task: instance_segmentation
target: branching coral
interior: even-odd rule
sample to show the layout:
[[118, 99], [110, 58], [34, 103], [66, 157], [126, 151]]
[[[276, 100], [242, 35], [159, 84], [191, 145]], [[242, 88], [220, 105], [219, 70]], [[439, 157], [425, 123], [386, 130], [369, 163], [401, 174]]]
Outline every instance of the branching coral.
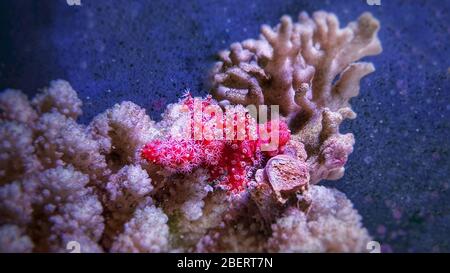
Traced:
[[21, 181], [14, 181], [14, 182], [4, 185], [0, 187], [0, 218], [1, 216], [0, 224], [15, 224], [21, 226], [25, 226], [31, 223], [33, 210], [32, 206], [32, 202], [33, 196], [31, 195], [32, 191], [31, 191], [25, 187], [28, 186]]
[[232, 44], [230, 50], [220, 52], [220, 60], [216, 65], [212, 73], [213, 88], [211, 93], [224, 105], [231, 104], [256, 105], [279, 105], [281, 114], [288, 119], [290, 128], [305, 145], [308, 155], [312, 182], [316, 183], [322, 179], [337, 179], [343, 176], [345, 162], [352, 151], [353, 135], [349, 134], [343, 135], [339, 133], [339, 125], [344, 119], [357, 117], [350, 107], [349, 100], [358, 95], [360, 79], [375, 70], [371, 63], [355, 62], [364, 57], [381, 53], [381, 46], [377, 36], [380, 23], [368, 13], [364, 13], [358, 20], [341, 29], [337, 17], [333, 14], [320, 11], [314, 13], [311, 19], [305, 12], [300, 14], [298, 23], [293, 23], [291, 17], [283, 16], [279, 25], [274, 28], [263, 26], [261, 39], [255, 40], [251, 39], [240, 43]]
[[40, 168], [40, 163], [35, 154], [35, 149], [33, 145], [33, 130], [25, 124], [12, 121], [4, 121], [0, 123], [0, 184], [9, 182], [21, 176], [37, 170]]
[[25, 94], [18, 90], [8, 89], [0, 93], [0, 118], [6, 120], [16, 121], [18, 122], [30, 124], [34, 122], [37, 117], [37, 113], [31, 106]]
[[[2, 251], [11, 252], [45, 252], [49, 251], [56, 252], [65, 251], [69, 242], [74, 241], [80, 243], [82, 252], [100, 252], [110, 249], [117, 236], [123, 232], [134, 233], [131, 227], [127, 229], [127, 223], [132, 220], [137, 206], [151, 206], [152, 200], [150, 194], [153, 188], [149, 175], [139, 164], [122, 166], [123, 162], [139, 163], [134, 156], [139, 149], [154, 136], [157, 130], [153, 127], [153, 123], [141, 108], [130, 102], [125, 102], [112, 108], [97, 117], [89, 127], [78, 124], [75, 120], [81, 113], [81, 101], [68, 82], [59, 80], [51, 83], [50, 88], [45, 88], [30, 103], [24, 94], [15, 90], [6, 90], [0, 94], [1, 119], [0, 124], [0, 133], [2, 140], [0, 144], [0, 216]], [[154, 225], [140, 221], [141, 226]]]
[[25, 233], [24, 229], [14, 225], [4, 225], [0, 227], [0, 253], [27, 253], [32, 252], [33, 247], [33, 243], [29, 237]]
[[46, 240], [37, 246], [47, 245], [51, 251], [60, 251], [66, 248], [63, 242], [64, 236], [83, 237], [89, 238], [94, 242], [98, 241], [103, 231], [103, 218], [101, 214], [103, 209], [97, 197], [94, 193], [92, 188], [86, 187], [89, 181], [88, 176], [73, 169], [70, 165], [69, 167], [59, 167], [47, 170], [23, 182], [25, 188], [33, 193], [32, 203], [34, 223], [39, 233], [33, 236], [40, 236], [35, 240]]
[[94, 182], [102, 179], [107, 175], [109, 171], [106, 164], [105, 157], [100, 152], [99, 144], [87, 133], [85, 128], [77, 123], [72, 119], [65, 116], [57, 112], [50, 112], [42, 115], [37, 121], [34, 127], [36, 136], [34, 143], [36, 148], [36, 153], [46, 167], [53, 167], [67, 164], [71, 164], [85, 173], [89, 174]]
[[203, 199], [205, 199], [209, 192], [213, 192], [213, 187], [210, 185], [208, 172], [204, 169], [199, 169], [187, 176], [172, 176], [166, 177], [167, 181], [164, 181], [166, 188], [158, 193], [159, 196], [156, 198], [163, 200], [162, 205], [165, 211], [169, 214], [174, 215], [180, 212], [187, 220], [192, 221], [198, 220], [203, 214], [203, 208], [205, 204]]
[[61, 80], [51, 81], [50, 87], [44, 89], [42, 93], [38, 94], [33, 100], [32, 103], [36, 108], [37, 112], [41, 114], [57, 110], [56, 111], [70, 118], [75, 119], [82, 114], [81, 105], [82, 107], [82, 101], [78, 97], [76, 92], [71, 86], [68, 82]]
[[[75, 239], [80, 238], [85, 241], [89, 241], [91, 245], [95, 245], [103, 231], [102, 206], [92, 188], [86, 187], [89, 180], [88, 176], [77, 171], [71, 166], [66, 167], [62, 166], [35, 173], [30, 176], [3, 186], [0, 189], [1, 200], [0, 205], [2, 224], [16, 225], [23, 228], [28, 227], [28, 234], [35, 244], [34, 251], [63, 251], [65, 247], [65, 238], [69, 237]], [[102, 249], [97, 245], [98, 250]]]
[[162, 212], [162, 210], [153, 206], [149, 206], [137, 210], [131, 220], [125, 224], [125, 229], [123, 233], [118, 236], [111, 249], [112, 252], [167, 252], [169, 249], [169, 230], [167, 224], [168, 217]]
[[124, 164], [130, 164], [141, 158], [139, 153], [142, 146], [158, 136], [159, 132], [154, 125], [154, 123], [141, 107], [129, 101], [125, 101], [107, 110], [103, 113], [94, 118], [88, 128], [95, 140], [99, 143], [101, 151], [107, 159], [110, 168], [114, 169], [118, 169]]
[[103, 238], [103, 244], [109, 246], [114, 239], [123, 229], [125, 223], [130, 220], [136, 208], [143, 205], [151, 204], [151, 200], [149, 194], [153, 190], [153, 186], [147, 172], [143, 170], [140, 166], [130, 165], [126, 165], [116, 173], [111, 175], [105, 187], [106, 195], [104, 196], [106, 209], [105, 215], [106, 221], [106, 229]]
[[[232, 251], [255, 252], [363, 252], [370, 237], [361, 223], [361, 218], [343, 193], [314, 184], [323, 179], [335, 179], [343, 176], [343, 168], [353, 147], [353, 134], [339, 134], [339, 125], [344, 119], [356, 116], [349, 107], [349, 99], [358, 93], [360, 79], [374, 69], [371, 64], [353, 62], [365, 56], [378, 53], [381, 49], [376, 34], [379, 23], [368, 14], [341, 30], [335, 15], [318, 11], [311, 19], [305, 14], [300, 14], [300, 23], [293, 24], [289, 17], [283, 17], [281, 24], [274, 29], [263, 27], [263, 38], [231, 45], [231, 51], [223, 52], [215, 71], [213, 92], [225, 111], [209, 96], [204, 99], [187, 96], [178, 102], [168, 106], [159, 123], [153, 122], [142, 108], [132, 102], [122, 102], [98, 115], [88, 126], [77, 124], [76, 119], [81, 113], [81, 102], [70, 84], [61, 80], [53, 81], [30, 101], [20, 91], [8, 89], [0, 94], [0, 252], [64, 252], [74, 242], [80, 244], [81, 252], [228, 252]], [[279, 105], [282, 117], [271, 116], [269, 121], [257, 120], [244, 105]]]

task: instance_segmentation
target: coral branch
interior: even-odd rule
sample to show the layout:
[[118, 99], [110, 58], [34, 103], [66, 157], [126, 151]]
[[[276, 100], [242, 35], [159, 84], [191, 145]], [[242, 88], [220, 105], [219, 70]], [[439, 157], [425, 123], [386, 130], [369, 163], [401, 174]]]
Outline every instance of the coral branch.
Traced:
[[[229, 51], [224, 51], [219, 55], [220, 60], [215, 66], [212, 72], [212, 94], [223, 104], [231, 103], [249, 105], [279, 105], [281, 114], [287, 118], [290, 128], [305, 145], [311, 165], [310, 171], [313, 183], [326, 179], [334, 179], [341, 176], [342, 170], [338, 171], [331, 165], [311, 159], [319, 159], [319, 155], [324, 149], [323, 145], [332, 141], [330, 131], [337, 135], [333, 141], [348, 139], [339, 137], [338, 127], [343, 119], [357, 117], [350, 107], [349, 100], [359, 94], [361, 78], [375, 70], [371, 63], [355, 62], [364, 57], [379, 54], [382, 49], [377, 34], [380, 23], [369, 13], [362, 14], [356, 22], [352, 22], [344, 28], [340, 28], [338, 19], [334, 14], [318, 11], [311, 17], [306, 13], [299, 14], [299, 23], [293, 23], [291, 18], [287, 16], [281, 17], [281, 23], [274, 28], [264, 25], [261, 29], [262, 37], [257, 40], [249, 40], [233, 44]], [[325, 117], [330, 111], [339, 115], [331, 120]], [[258, 100], [253, 99], [252, 94], [258, 94]], [[351, 148], [346, 148], [347, 155], [351, 152]], [[339, 147], [346, 146], [346, 144], [332, 146]]]

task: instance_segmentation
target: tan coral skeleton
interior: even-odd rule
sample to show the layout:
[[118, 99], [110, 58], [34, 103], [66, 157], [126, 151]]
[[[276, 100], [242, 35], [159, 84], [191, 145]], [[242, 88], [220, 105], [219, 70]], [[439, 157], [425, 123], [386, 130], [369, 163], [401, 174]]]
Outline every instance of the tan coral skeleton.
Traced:
[[[362, 14], [356, 22], [351, 22], [344, 28], [340, 28], [338, 18], [333, 14], [318, 10], [311, 17], [305, 12], [299, 14], [299, 22], [293, 23], [289, 16], [282, 16], [280, 24], [274, 28], [264, 25], [261, 29], [262, 36], [258, 39], [251, 39], [232, 44], [229, 50], [221, 51], [219, 60], [212, 71], [212, 94], [223, 105], [232, 104], [255, 105], [278, 105], [282, 115], [288, 119], [289, 125], [296, 138], [303, 143], [308, 154], [308, 160], [311, 171], [311, 182], [316, 183], [323, 179], [340, 179], [344, 173], [343, 165], [352, 151], [354, 139], [352, 134], [339, 134], [339, 125], [347, 118], [352, 119], [356, 117], [349, 104], [350, 99], [358, 95], [361, 78], [374, 71], [373, 63], [357, 62], [363, 57], [379, 54], [382, 50], [377, 34], [379, 29], [379, 22], [369, 13]], [[331, 155], [336, 150], [338, 154]]]

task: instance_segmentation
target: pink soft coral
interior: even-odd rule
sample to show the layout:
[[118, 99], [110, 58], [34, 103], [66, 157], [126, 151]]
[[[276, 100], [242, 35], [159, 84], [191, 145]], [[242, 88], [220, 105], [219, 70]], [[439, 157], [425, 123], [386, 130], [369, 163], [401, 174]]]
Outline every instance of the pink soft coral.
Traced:
[[[188, 173], [200, 166], [206, 168], [209, 172], [210, 180], [218, 182], [232, 192], [243, 190], [249, 181], [254, 170], [263, 160], [274, 156], [281, 152], [290, 138], [290, 132], [285, 122], [279, 121], [272, 126], [273, 121], [257, 125], [255, 121], [243, 107], [231, 107], [226, 109], [227, 114], [221, 116], [210, 110], [218, 105], [209, 97], [202, 100], [194, 99], [189, 94], [181, 101], [191, 118], [191, 124], [185, 127], [191, 130], [185, 135], [186, 139], [171, 137], [165, 140], [155, 140], [144, 146], [141, 153], [142, 157], [152, 163], [174, 172]], [[264, 152], [262, 146], [273, 142], [272, 135], [278, 138], [273, 149]], [[216, 131], [221, 129], [218, 136]]]

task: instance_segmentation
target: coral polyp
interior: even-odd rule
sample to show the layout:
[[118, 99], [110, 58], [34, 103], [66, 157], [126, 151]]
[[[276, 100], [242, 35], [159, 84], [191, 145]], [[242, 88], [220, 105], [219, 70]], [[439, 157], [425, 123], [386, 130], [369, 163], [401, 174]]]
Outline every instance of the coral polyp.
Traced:
[[[190, 118], [186, 126], [187, 132], [180, 140], [180, 136], [172, 136], [165, 140], [154, 140], [144, 146], [141, 152], [142, 157], [151, 163], [158, 165], [171, 172], [188, 173], [199, 167], [207, 169], [211, 181], [219, 184], [232, 192], [243, 191], [251, 178], [254, 171], [266, 160], [282, 151], [290, 138], [290, 132], [285, 122], [281, 121], [258, 124], [244, 107], [228, 107], [223, 114], [219, 107], [214, 109], [217, 111], [207, 111], [207, 107], [219, 105], [209, 97], [205, 99], [192, 98], [189, 94], [179, 103], [187, 109], [186, 115]], [[277, 139], [275, 147], [271, 150], [263, 151], [261, 146], [272, 142], [271, 135], [275, 135]], [[198, 104], [199, 108], [195, 110], [195, 104]], [[264, 133], [264, 139], [260, 132]]]

